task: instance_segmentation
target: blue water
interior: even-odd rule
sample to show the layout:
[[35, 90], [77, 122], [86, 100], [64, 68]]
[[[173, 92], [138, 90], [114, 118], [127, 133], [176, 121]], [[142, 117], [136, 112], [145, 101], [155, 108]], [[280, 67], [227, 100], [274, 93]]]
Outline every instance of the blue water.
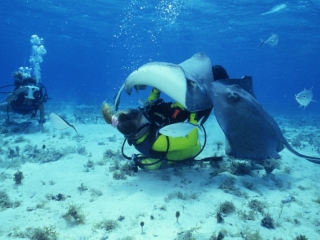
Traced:
[[[319, 66], [320, 34], [319, 28], [320, 20], [320, 1], [294, 0], [288, 2], [268, 0], [263, 1], [245, 0], [236, 1], [226, 0], [215, 1], [211, 0], [194, 1], [182, 0], [126, 0], [71, 0], [9, 0], [0, 2], [0, 17], [1, 43], [0, 47], [1, 85], [12, 83], [12, 73], [22, 66], [30, 66], [29, 59], [31, 51], [30, 36], [36, 34], [43, 39], [47, 52], [41, 65], [42, 83], [46, 85], [52, 101], [72, 101], [78, 104], [99, 104], [105, 100], [111, 101], [124, 80], [133, 70], [150, 61], [161, 61], [179, 63], [189, 58], [194, 54], [201, 51], [205, 53], [211, 58], [212, 64], [220, 64], [224, 66], [231, 77], [253, 76], [256, 95], [263, 106], [270, 110], [283, 110], [295, 112], [303, 111], [295, 101], [294, 94], [313, 86], [315, 100], [320, 100]], [[275, 32], [279, 37], [278, 47], [266, 45], [259, 49], [260, 38], [265, 39], [271, 36]], [[312, 103], [304, 111], [315, 112], [320, 108], [319, 103]], [[281, 4], [286, 4], [284, 8], [270, 14], [260, 15]], [[136, 102], [139, 96], [133, 95], [122, 100]]]

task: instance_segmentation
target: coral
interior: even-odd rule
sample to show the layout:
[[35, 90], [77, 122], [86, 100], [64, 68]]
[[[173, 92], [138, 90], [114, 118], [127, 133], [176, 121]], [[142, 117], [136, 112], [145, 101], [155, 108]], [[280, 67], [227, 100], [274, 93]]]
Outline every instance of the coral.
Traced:
[[229, 170], [231, 174], [240, 176], [243, 175], [250, 175], [252, 167], [250, 166], [252, 165], [247, 162], [241, 161], [243, 162], [232, 161], [230, 166], [230, 170]]
[[261, 221], [261, 226], [265, 227], [266, 228], [271, 229], [275, 228], [274, 224], [273, 219], [268, 213]]
[[16, 184], [21, 184], [22, 182], [22, 180], [24, 177], [22, 172], [18, 170], [14, 175], [14, 180]]
[[72, 203], [73, 204], [69, 204], [67, 212], [63, 215], [63, 217], [69, 224], [73, 225], [73, 224], [77, 225], [80, 224], [84, 224], [85, 218], [84, 214], [83, 213], [81, 207], [83, 206], [79, 205], [76, 205]]

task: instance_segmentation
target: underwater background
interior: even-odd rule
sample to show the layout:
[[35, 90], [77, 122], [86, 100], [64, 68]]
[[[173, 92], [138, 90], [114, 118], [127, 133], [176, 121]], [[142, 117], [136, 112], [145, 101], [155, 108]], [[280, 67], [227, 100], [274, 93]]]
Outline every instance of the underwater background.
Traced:
[[[178, 63], [182, 62], [198, 52], [204, 52], [211, 58], [212, 64], [221, 64], [227, 69], [229, 76], [235, 78], [248, 75], [253, 77], [256, 95], [261, 104], [268, 110], [300, 114], [316, 112], [319, 108], [319, 103], [312, 103], [303, 111], [293, 97], [305, 88], [313, 87], [315, 100], [320, 100], [319, 66], [320, 34], [319, 28], [320, 18], [320, 0], [298, 0], [286, 1], [265, 0], [261, 1], [247, 0], [197, 0], [81, 0], [11, 0], [0, 2], [0, 27], [1, 35], [0, 58], [0, 77], [1, 85], [13, 83], [12, 73], [20, 67], [30, 66], [29, 59], [31, 51], [30, 37], [35, 34], [44, 39], [43, 43], [47, 51], [41, 64], [41, 81], [47, 88], [51, 101], [69, 101], [78, 104], [87, 104], [100, 105], [104, 100], [112, 101], [122, 83], [131, 72], [145, 63], [155, 61]], [[266, 44], [259, 48], [261, 41], [270, 37], [273, 32], [279, 36], [278, 46], [273, 47]], [[137, 104], [137, 98], [148, 95], [148, 90], [136, 97], [129, 97], [123, 94], [122, 102]]]

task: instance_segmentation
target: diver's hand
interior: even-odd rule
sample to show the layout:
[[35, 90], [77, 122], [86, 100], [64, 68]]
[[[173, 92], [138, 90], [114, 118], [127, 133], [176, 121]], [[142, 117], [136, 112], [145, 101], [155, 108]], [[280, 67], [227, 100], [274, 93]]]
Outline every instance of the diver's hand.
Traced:
[[18, 95], [23, 92], [26, 92], [27, 88], [26, 90], [26, 87], [21, 87], [15, 90], [15, 91], [11, 93], [6, 97], [5, 101], [9, 103], [17, 99]]
[[47, 121], [45, 119], [41, 119], [37, 122], [39, 122], [39, 125], [38, 125], [41, 132], [44, 132], [44, 123]]

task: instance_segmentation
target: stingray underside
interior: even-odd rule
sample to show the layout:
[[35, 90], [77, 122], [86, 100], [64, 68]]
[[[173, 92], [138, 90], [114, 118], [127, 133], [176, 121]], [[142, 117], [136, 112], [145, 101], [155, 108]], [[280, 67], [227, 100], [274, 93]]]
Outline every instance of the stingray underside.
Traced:
[[137, 90], [142, 90], [149, 86], [156, 87], [156, 88], [184, 106], [188, 111], [199, 111], [213, 108], [209, 92], [210, 84], [213, 80], [213, 78], [210, 59], [203, 53], [198, 53], [180, 64], [175, 64], [163, 62], [153, 62], [145, 64], [138, 69], [134, 71], [128, 76], [118, 93], [115, 102], [116, 110], [119, 104], [121, 92], [124, 88], [130, 96], [133, 87]]

